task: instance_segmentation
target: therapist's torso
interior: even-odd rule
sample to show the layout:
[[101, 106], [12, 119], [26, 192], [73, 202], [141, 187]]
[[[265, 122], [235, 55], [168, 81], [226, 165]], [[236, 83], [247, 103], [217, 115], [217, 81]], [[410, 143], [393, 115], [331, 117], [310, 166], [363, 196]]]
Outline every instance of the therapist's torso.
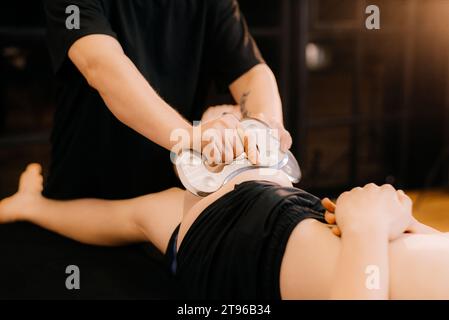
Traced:
[[[168, 151], [153, 143], [118, 121], [107, 108], [97, 91], [91, 87], [67, 57], [67, 52], [73, 42], [86, 34], [106, 34], [114, 37], [119, 41], [127, 55], [162, 98], [189, 120], [199, 119], [204, 108], [210, 80], [217, 76], [227, 82], [261, 60], [255, 45], [242, 42], [247, 32], [244, 22], [230, 10], [236, 10], [236, 1], [226, 0], [209, 1], [205, 0], [79, 0], [75, 1], [61, 0], [44, 1], [48, 24], [48, 40], [51, 57], [58, 80], [57, 105], [52, 136], [52, 162], [44, 193], [48, 197], [62, 199], [89, 197], [112, 199], [130, 198], [180, 185], [171, 164]], [[239, 65], [227, 65], [217, 52], [217, 40], [223, 32], [230, 32], [222, 42], [243, 57]], [[65, 7], [71, 4], [79, 5], [80, 11], [80, 30], [67, 30], [65, 26]], [[230, 25], [220, 19], [227, 16], [234, 20]]]

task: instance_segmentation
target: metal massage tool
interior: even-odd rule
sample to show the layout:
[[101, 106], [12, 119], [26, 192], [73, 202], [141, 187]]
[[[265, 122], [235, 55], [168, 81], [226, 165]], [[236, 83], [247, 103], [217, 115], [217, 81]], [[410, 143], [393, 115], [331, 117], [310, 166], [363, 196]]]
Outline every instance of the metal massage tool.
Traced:
[[208, 166], [205, 157], [198, 152], [190, 149], [182, 151], [175, 159], [175, 165], [178, 176], [185, 188], [193, 194], [203, 197], [218, 190], [231, 179], [244, 171], [261, 168], [270, 168], [282, 170], [289, 178], [292, 183], [298, 183], [301, 177], [301, 171], [297, 161], [294, 156], [290, 151], [283, 153], [280, 149], [280, 145], [279, 141], [275, 136], [271, 134], [271, 130], [268, 125], [259, 120], [251, 118], [245, 118], [240, 124], [243, 131], [252, 130], [257, 130], [257, 134], [263, 133], [265, 136], [267, 149], [262, 151], [259, 148], [260, 158], [260, 164], [254, 165], [248, 160], [245, 152], [235, 159], [230, 164], [214, 167]]

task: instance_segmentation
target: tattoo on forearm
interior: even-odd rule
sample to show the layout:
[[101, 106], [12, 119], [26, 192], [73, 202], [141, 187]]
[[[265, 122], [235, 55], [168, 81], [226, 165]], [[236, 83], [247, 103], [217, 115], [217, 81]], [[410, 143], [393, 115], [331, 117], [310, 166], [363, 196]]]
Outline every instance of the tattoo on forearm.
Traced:
[[243, 94], [240, 100], [240, 110], [243, 117], [246, 117], [248, 115], [248, 111], [246, 107], [246, 103], [248, 98], [250, 94], [250, 91], [244, 93]]

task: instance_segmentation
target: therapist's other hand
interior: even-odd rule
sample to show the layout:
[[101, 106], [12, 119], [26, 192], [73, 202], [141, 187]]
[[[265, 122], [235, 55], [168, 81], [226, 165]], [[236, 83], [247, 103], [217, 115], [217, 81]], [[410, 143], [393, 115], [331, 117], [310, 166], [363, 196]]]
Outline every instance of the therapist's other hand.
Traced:
[[212, 106], [210, 107], [203, 113], [201, 121], [204, 122], [215, 120], [221, 117], [226, 114], [231, 114], [235, 115], [238, 119], [242, 120], [242, 115], [240, 110], [240, 106], [236, 105], [218, 105], [216, 106]]
[[285, 128], [282, 122], [281, 122], [266, 114], [262, 113], [258, 113], [254, 114], [252, 113], [248, 113], [248, 117], [260, 120], [267, 124], [270, 128], [277, 130], [278, 137], [280, 141], [280, 145], [281, 151], [285, 152], [289, 150], [291, 148], [292, 144], [292, 138], [290, 134]]

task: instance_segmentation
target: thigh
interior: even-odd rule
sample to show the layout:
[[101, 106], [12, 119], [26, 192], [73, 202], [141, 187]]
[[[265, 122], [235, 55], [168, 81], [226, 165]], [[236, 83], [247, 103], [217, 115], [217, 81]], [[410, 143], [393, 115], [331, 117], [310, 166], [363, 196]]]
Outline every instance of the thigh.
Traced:
[[184, 204], [184, 199], [185, 191], [177, 188], [172, 188], [161, 192], [152, 194], [129, 200], [125, 200], [124, 206], [132, 206], [138, 224], [142, 231], [146, 236], [161, 252], [165, 253], [170, 238], [174, 230], [180, 223], [182, 219]]
[[338, 257], [340, 249], [340, 239], [333, 234], [327, 225], [312, 219], [308, 219], [303, 221], [294, 229], [287, 244], [281, 267], [280, 277], [281, 295], [283, 299], [325, 299], [329, 298], [330, 290], [334, 274], [334, 270]]

